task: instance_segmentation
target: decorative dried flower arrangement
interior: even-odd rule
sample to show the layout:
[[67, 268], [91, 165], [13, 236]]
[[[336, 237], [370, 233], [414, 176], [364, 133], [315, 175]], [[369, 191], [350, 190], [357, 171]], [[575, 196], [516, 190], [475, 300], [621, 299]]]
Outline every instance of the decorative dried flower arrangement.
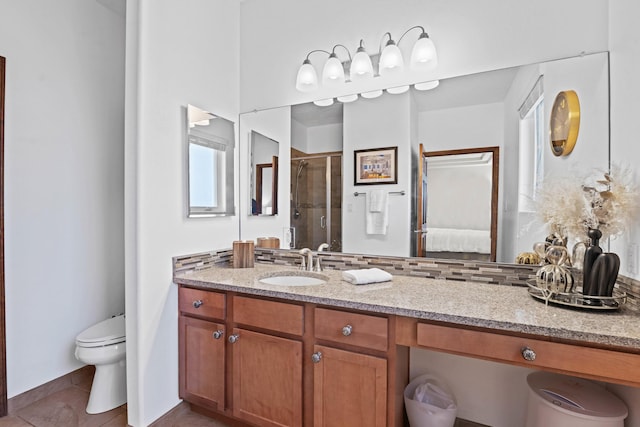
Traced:
[[633, 181], [633, 174], [630, 169], [613, 166], [611, 173], [599, 173], [595, 175], [586, 177], [575, 174], [547, 179], [543, 183], [536, 196], [536, 210], [542, 221], [549, 225], [551, 233], [566, 241], [567, 237], [582, 240], [587, 236], [588, 229], [599, 229], [602, 233], [602, 240], [622, 234], [634, 220], [638, 221], [640, 212], [640, 192], [637, 185]]

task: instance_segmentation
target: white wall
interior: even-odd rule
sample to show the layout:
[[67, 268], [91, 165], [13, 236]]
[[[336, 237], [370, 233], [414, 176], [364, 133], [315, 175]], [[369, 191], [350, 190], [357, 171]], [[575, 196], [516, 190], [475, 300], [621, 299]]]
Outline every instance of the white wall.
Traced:
[[[386, 95], [376, 99], [362, 100], [360, 102], [345, 104], [344, 109], [343, 197], [342, 222], [342, 248], [344, 252], [399, 256], [409, 256], [411, 183], [410, 178], [410, 164], [411, 136], [410, 111], [412, 104], [409, 92], [399, 95]], [[398, 179], [396, 184], [354, 186], [354, 150], [390, 147], [398, 146], [397, 154], [398, 158], [397, 169]], [[387, 191], [406, 191], [405, 195], [389, 195], [389, 225], [385, 235], [366, 235], [365, 216], [367, 203], [366, 196], [353, 196], [354, 192], [368, 192], [373, 189], [383, 189]]]
[[343, 123], [331, 124], [319, 126], [314, 126], [307, 128], [307, 146], [306, 153], [317, 153], [338, 151], [342, 151], [343, 147]]
[[[290, 182], [291, 112], [290, 107], [282, 107], [256, 113], [245, 113], [240, 116], [240, 167], [239, 171], [240, 183], [240, 205], [241, 239], [246, 240], [254, 240], [258, 237], [278, 237], [282, 248], [288, 247], [284, 238], [283, 228], [289, 226], [290, 210]], [[250, 134], [252, 129], [278, 142], [279, 169], [278, 184], [278, 216], [250, 216], [249, 177], [250, 173], [248, 169], [249, 159]]]
[[82, 366], [74, 357], [76, 335], [92, 324], [124, 311], [123, 192], [124, 17], [94, 1], [62, 0], [55, 2], [30, 0], [17, 2], [3, 2], [0, 6], [0, 55], [6, 57], [5, 176], [5, 228], [7, 383], [9, 398], [67, 373]]
[[[174, 0], [129, 0], [127, 4], [127, 46], [128, 52], [125, 157], [126, 177], [126, 255], [128, 261], [126, 283], [128, 375], [128, 423], [133, 426], [146, 426], [178, 403], [177, 289], [171, 280], [172, 271], [171, 258], [176, 255], [230, 247], [232, 241], [238, 238], [238, 216], [189, 219], [185, 217], [186, 163], [184, 107], [189, 103], [238, 123], [239, 71], [239, 2], [226, 0], [196, 0], [185, 2]], [[236, 181], [236, 208], [238, 201], [238, 185]]]

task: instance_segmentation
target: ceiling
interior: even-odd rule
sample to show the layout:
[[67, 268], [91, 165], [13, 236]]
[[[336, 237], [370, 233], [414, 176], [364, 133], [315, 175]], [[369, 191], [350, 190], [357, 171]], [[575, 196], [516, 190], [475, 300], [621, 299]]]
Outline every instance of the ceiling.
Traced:
[[[519, 68], [508, 68], [505, 69], [442, 80], [439, 86], [434, 89], [423, 91], [411, 90], [418, 107], [419, 112], [476, 105], [502, 102], [506, 95]], [[342, 123], [343, 103], [335, 102], [332, 106], [320, 107], [312, 103], [303, 104], [292, 106], [292, 119], [307, 127]], [[360, 99], [354, 102], [377, 102], [378, 99]], [[382, 96], [396, 96], [385, 92]]]

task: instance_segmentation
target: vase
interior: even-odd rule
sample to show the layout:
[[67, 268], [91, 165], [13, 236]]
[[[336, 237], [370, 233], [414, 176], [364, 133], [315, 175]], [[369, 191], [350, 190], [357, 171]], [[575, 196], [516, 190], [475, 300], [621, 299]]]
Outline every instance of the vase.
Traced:
[[594, 263], [598, 256], [602, 254], [602, 250], [599, 245], [599, 240], [602, 235], [601, 231], [597, 229], [589, 229], [587, 233], [590, 240], [590, 244], [585, 250], [583, 262], [583, 277], [582, 294], [588, 296], [597, 296], [598, 283], [593, 283], [591, 274]]

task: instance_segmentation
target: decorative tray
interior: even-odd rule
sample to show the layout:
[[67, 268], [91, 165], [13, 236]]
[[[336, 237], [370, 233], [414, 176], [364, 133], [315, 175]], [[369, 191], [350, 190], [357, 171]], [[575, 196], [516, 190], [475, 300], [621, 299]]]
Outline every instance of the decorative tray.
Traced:
[[605, 311], [618, 310], [626, 303], [626, 293], [621, 292], [614, 288], [613, 296], [609, 297], [599, 296], [586, 296], [581, 293], [575, 292], [568, 293], [554, 292], [538, 287], [535, 278], [527, 281], [529, 288], [529, 294], [535, 299], [545, 302], [545, 304], [550, 304], [588, 310]]

